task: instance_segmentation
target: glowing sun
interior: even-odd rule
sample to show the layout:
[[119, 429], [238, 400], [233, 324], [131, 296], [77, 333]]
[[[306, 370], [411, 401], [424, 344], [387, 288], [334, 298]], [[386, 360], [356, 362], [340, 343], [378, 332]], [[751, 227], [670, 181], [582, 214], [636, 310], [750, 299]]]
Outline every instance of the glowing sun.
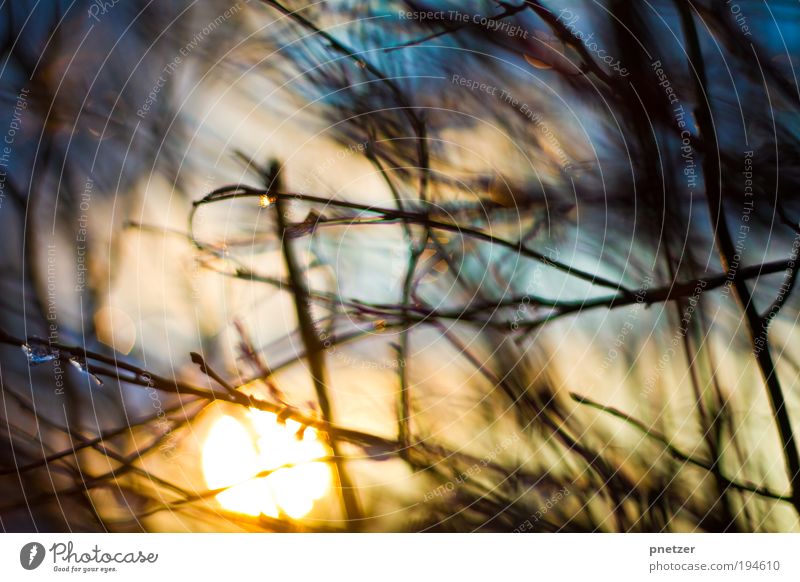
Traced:
[[[325, 496], [332, 483], [331, 468], [325, 463], [317, 460], [329, 455], [327, 447], [314, 429], [308, 428], [302, 432], [302, 425], [290, 419], [281, 424], [275, 414], [250, 408], [242, 420], [229, 415], [222, 415], [211, 426], [202, 451], [202, 470], [208, 489], [230, 488], [217, 494], [216, 499], [221, 506], [230, 511], [253, 516], [264, 515], [277, 518], [282, 513], [294, 518], [301, 518], [311, 511], [315, 501]], [[260, 477], [255, 475], [272, 470], [269, 475]], [[277, 469], [285, 465], [292, 466]]]

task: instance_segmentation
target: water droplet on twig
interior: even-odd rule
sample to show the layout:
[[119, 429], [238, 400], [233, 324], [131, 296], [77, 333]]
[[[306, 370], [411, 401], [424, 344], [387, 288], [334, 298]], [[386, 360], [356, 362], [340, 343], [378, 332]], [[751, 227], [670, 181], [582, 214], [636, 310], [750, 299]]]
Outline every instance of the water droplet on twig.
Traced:
[[73, 356], [69, 358], [70, 364], [82, 373], [88, 376], [96, 383], [98, 387], [103, 387], [103, 381], [89, 370], [86, 360], [82, 357], [77, 356]]
[[267, 194], [262, 194], [259, 198], [259, 206], [262, 208], [268, 208], [276, 202], [276, 196], [271, 196]]
[[59, 351], [51, 347], [47, 341], [39, 338], [31, 338], [20, 347], [25, 354], [30, 364], [36, 365], [56, 360], [59, 356]]

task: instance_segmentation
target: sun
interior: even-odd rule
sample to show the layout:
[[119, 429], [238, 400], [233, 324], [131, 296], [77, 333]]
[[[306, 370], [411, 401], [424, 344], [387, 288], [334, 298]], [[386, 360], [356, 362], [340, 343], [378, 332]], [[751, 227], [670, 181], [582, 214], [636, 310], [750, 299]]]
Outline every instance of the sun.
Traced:
[[[229, 488], [215, 495], [217, 501], [224, 509], [244, 515], [278, 517], [283, 514], [295, 519], [302, 518], [310, 512], [316, 500], [323, 498], [331, 488], [332, 476], [329, 464], [318, 460], [330, 455], [327, 447], [314, 429], [302, 427], [298, 422], [291, 420], [281, 423], [275, 414], [250, 408], [241, 419], [228, 415], [221, 415], [213, 422], [202, 449], [202, 470], [208, 489]], [[254, 477], [270, 469], [276, 471], [264, 477]]]

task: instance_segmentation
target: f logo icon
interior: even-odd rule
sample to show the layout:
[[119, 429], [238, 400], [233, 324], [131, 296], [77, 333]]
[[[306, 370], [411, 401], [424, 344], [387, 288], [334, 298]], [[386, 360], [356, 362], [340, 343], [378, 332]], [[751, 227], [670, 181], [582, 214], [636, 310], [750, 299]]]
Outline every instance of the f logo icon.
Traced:
[[42, 544], [35, 542], [30, 542], [23, 546], [20, 552], [20, 562], [23, 568], [27, 570], [33, 570], [40, 566], [45, 557], [45, 549]]

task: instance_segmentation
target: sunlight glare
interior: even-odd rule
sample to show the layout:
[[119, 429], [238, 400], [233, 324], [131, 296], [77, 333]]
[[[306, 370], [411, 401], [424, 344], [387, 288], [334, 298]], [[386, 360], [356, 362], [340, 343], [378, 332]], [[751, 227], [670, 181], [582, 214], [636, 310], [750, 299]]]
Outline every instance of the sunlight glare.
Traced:
[[[332, 478], [330, 468], [325, 462], [310, 462], [329, 455], [326, 446], [312, 427], [300, 432], [301, 426], [297, 421], [287, 420], [285, 424], [279, 423], [275, 414], [250, 408], [243, 422], [229, 415], [220, 416], [210, 429], [202, 451], [202, 469], [208, 489], [230, 488], [216, 495], [217, 502], [227, 510], [251, 516], [279, 517], [281, 512], [295, 519], [303, 517], [311, 511], [315, 500], [322, 498], [328, 491]], [[281, 469], [265, 477], [253, 478], [257, 474], [287, 464], [298, 465]]]

